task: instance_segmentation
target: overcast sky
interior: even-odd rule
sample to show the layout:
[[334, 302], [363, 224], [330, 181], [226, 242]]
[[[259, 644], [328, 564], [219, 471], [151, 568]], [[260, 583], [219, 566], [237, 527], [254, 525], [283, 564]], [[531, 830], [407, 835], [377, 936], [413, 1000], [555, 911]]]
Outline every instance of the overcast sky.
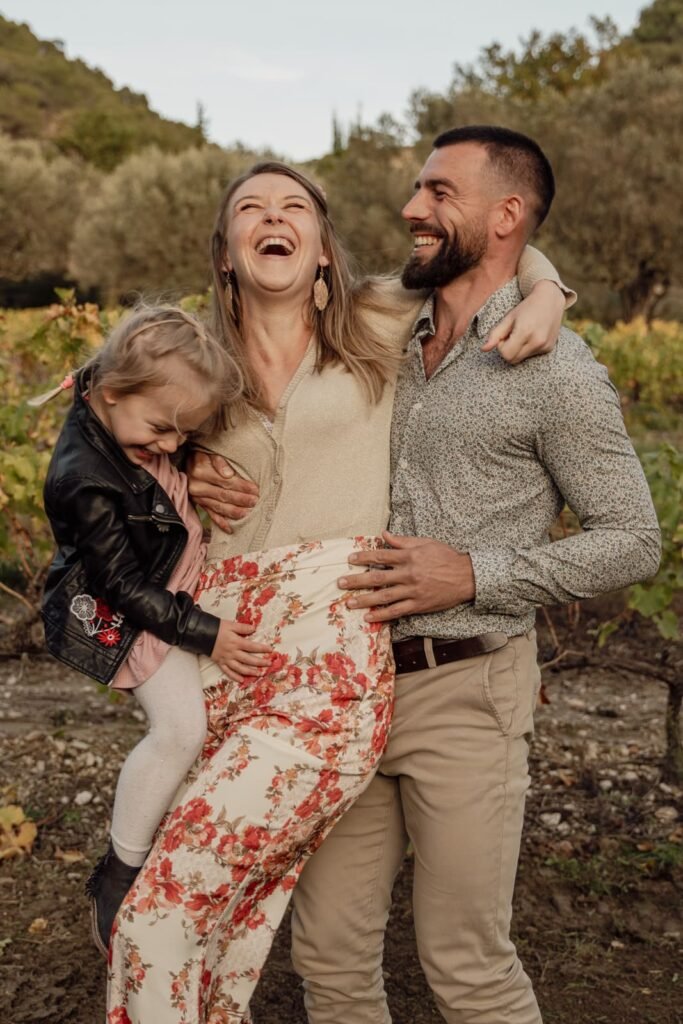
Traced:
[[238, 140], [253, 148], [270, 147], [282, 155], [301, 160], [324, 154], [330, 147], [333, 110], [343, 124], [355, 119], [360, 110], [364, 123], [371, 123], [385, 110], [402, 120], [411, 91], [420, 87], [443, 92], [448, 86], [454, 64], [472, 62], [482, 47], [496, 40], [513, 49], [534, 27], [545, 33], [577, 27], [586, 30], [589, 15], [610, 15], [623, 32], [631, 29], [644, 2], [633, 0], [517, 0], [505, 3], [492, 0], [355, 0], [242, 0], [167, 0], [154, 4], [140, 0], [120, 0], [102, 5], [86, 0], [0, 0], [0, 11], [7, 18], [28, 23], [38, 37], [63, 40], [66, 54], [103, 70], [118, 87], [126, 85], [146, 95], [152, 108], [167, 117], [195, 124], [198, 100], [205, 108], [210, 138], [224, 146]]

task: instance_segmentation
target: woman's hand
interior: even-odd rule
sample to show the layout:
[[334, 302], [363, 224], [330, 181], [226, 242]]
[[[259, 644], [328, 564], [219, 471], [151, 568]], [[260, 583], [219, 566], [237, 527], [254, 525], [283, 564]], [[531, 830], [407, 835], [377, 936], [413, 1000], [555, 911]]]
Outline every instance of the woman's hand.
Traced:
[[517, 364], [531, 357], [552, 351], [556, 344], [565, 308], [565, 296], [557, 284], [549, 280], [541, 280], [536, 283], [528, 297], [518, 304], [491, 332], [486, 342], [482, 347], [482, 351], [490, 351], [497, 348], [501, 356], [510, 364]]
[[211, 657], [225, 675], [233, 681], [239, 682], [245, 676], [256, 676], [261, 674], [270, 663], [273, 647], [249, 639], [256, 628], [250, 624], [224, 620], [220, 624], [218, 633]]
[[238, 520], [246, 516], [258, 501], [259, 490], [257, 485], [245, 479], [235, 472], [226, 459], [219, 455], [194, 450], [188, 458], [187, 470], [189, 494], [195, 503], [206, 510], [213, 522], [225, 533], [232, 533], [231, 520]]

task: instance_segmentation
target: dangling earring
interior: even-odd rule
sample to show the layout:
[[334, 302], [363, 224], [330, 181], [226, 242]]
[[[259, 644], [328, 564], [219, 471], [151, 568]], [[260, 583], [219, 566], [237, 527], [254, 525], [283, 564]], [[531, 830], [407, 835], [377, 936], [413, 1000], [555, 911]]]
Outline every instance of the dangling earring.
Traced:
[[329, 298], [329, 290], [323, 275], [323, 268], [321, 264], [319, 268], [319, 275], [316, 279], [313, 288], [313, 297], [316, 308], [321, 312], [325, 310], [328, 304]]
[[233, 302], [233, 291], [231, 277], [231, 272], [227, 270], [224, 288], [224, 300], [227, 311], [232, 315], [234, 315]]

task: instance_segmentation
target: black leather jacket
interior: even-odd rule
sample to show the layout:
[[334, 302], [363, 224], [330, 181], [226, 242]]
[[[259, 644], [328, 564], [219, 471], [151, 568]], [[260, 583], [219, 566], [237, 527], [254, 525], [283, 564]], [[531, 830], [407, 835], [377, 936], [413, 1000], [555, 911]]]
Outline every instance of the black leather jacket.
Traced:
[[56, 445], [44, 488], [45, 507], [59, 549], [48, 572], [42, 609], [48, 650], [61, 661], [102, 682], [109, 683], [126, 658], [138, 633], [145, 629], [169, 644], [197, 653], [211, 655], [221, 620], [197, 607], [189, 593], [172, 594], [164, 588], [187, 542], [187, 531], [165, 491], [145, 469], [131, 463], [89, 407], [84, 395], [88, 385], [88, 372], [79, 374], [74, 386], [74, 401]]

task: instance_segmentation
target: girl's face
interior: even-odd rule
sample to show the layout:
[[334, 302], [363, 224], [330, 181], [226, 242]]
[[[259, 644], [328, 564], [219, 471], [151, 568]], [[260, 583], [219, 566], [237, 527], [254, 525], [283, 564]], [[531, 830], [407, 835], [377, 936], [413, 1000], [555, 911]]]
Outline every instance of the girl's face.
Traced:
[[318, 217], [313, 200], [304, 187], [285, 174], [265, 173], [254, 176], [240, 186], [232, 197], [228, 210], [227, 246], [224, 269], [235, 272], [241, 294], [256, 293], [301, 298], [302, 302], [308, 299], [319, 267], [327, 265], [329, 261], [324, 251]]
[[189, 435], [203, 425], [215, 410], [215, 404], [207, 404], [200, 382], [187, 368], [182, 361], [168, 360], [176, 364], [169, 383], [130, 394], [120, 394], [105, 386], [93, 397], [93, 409], [132, 463], [143, 466], [156, 455], [174, 453]]

